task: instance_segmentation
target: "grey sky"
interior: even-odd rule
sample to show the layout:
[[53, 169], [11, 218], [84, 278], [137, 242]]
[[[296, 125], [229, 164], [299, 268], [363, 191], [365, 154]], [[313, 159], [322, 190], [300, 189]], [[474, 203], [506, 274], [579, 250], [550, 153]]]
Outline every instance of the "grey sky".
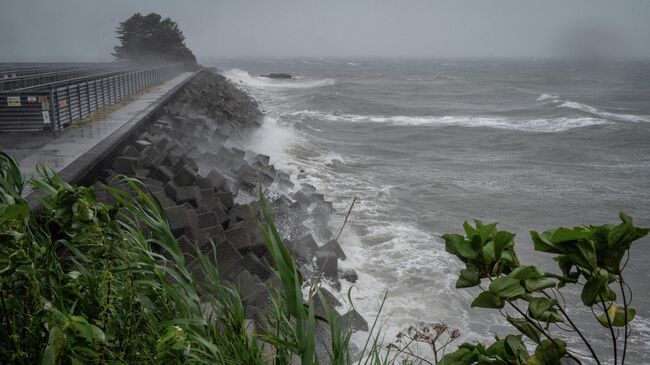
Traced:
[[303, 0], [109, 0], [0, 0], [0, 61], [96, 61], [111, 60], [110, 53], [115, 42], [114, 31], [116, 25], [135, 12], [156, 12], [176, 20], [183, 30], [189, 47], [203, 60], [217, 57], [248, 56], [362, 57], [367, 56], [398, 57], [548, 57], [572, 55], [632, 57], [650, 57], [650, 0], [603, 1], [599, 0], [547, 0], [543, 1], [511, 0], [427, 0], [329, 0], [325, 1]]

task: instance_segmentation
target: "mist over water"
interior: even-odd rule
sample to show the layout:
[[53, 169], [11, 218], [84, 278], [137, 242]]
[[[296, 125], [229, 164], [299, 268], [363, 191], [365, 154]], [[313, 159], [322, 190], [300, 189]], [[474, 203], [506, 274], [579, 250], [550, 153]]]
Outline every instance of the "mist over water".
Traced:
[[[575, 225], [616, 222], [620, 209], [634, 217], [638, 226], [650, 225], [650, 62], [633, 61], [601, 63], [541, 60], [429, 60], [297, 59], [239, 60], [217, 62], [225, 75], [258, 98], [268, 118], [250, 147], [272, 155], [273, 160], [292, 171], [294, 180], [315, 184], [334, 204], [341, 216], [329, 223], [336, 233], [354, 196], [359, 198], [340, 241], [349, 258], [341, 264], [355, 268], [361, 277], [352, 293], [356, 308], [369, 319], [374, 317], [384, 290], [389, 296], [383, 316], [386, 341], [391, 341], [398, 330], [421, 321], [442, 321], [461, 330], [463, 341], [490, 340], [492, 333], [510, 331], [494, 311], [468, 308], [475, 292], [454, 288], [460, 263], [445, 251], [440, 234], [460, 231], [463, 220], [500, 221], [500, 228], [516, 232], [518, 252], [523, 261], [538, 263], [553, 271], [559, 271], [552, 261], [533, 253], [528, 231]], [[650, 285], [646, 269], [650, 251], [647, 238], [634, 246], [626, 277], [636, 295], [633, 304], [637, 311], [628, 357], [630, 363], [649, 363], [647, 350], [650, 346]], [[586, 323], [589, 334], [602, 332], [590, 313], [569, 304], [569, 312]], [[299, 77], [292, 80], [273, 80], [254, 76], [271, 72], [287, 72]], [[605, 337], [596, 340], [604, 350], [609, 342]], [[579, 303], [579, 296], [568, 295], [568, 303]], [[307, 176], [304, 180], [296, 180], [301, 171]]]

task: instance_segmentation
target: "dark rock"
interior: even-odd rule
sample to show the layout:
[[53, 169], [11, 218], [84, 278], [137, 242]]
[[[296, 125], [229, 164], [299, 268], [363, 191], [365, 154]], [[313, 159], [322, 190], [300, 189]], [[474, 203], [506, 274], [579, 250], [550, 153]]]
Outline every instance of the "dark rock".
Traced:
[[234, 204], [234, 200], [233, 193], [231, 192], [218, 192], [214, 195], [221, 201], [222, 205], [228, 209], [232, 208]]
[[340, 272], [340, 277], [345, 280], [346, 280], [351, 283], [355, 283], [358, 279], [358, 275], [354, 269], [347, 269]]
[[172, 207], [176, 205], [175, 202], [170, 199], [164, 191], [157, 191], [159, 192], [154, 192], [153, 194], [158, 200], [163, 208], [167, 208]]
[[292, 75], [284, 73], [271, 73], [264, 75], [260, 75], [261, 77], [265, 77], [275, 79], [292, 79]]
[[205, 228], [213, 226], [216, 224], [218, 224], [217, 219], [217, 215], [212, 211], [208, 211], [208, 212], [200, 214], [197, 215], [198, 223], [198, 227], [201, 228]]
[[140, 179], [148, 177], [150, 175], [150, 171], [147, 169], [135, 169], [135, 174], [134, 172], [135, 177], [139, 178]]
[[[206, 199], [212, 197], [214, 194], [214, 189], [210, 187], [205, 188], [201, 188], [199, 185], [200, 189], [200, 193], [201, 199]], [[200, 205], [202, 205], [201, 203]]]
[[232, 147], [234, 148], [231, 148], [232, 153], [236, 156], [237, 156], [238, 159], [243, 160], [245, 156], [245, 151], [238, 148]]
[[308, 262], [314, 254], [319, 247], [311, 234], [310, 234], [303, 237], [296, 242], [292, 243], [289, 247], [292, 254], [298, 259], [304, 262]]
[[136, 166], [137, 166], [138, 160], [136, 157], [122, 156], [118, 156], [113, 163], [113, 170], [119, 174], [130, 175], [134, 175]]
[[151, 177], [164, 183], [166, 183], [173, 179], [174, 176], [172, 172], [167, 166], [161, 165], [154, 172], [151, 176]]
[[336, 239], [328, 241], [325, 245], [324, 245], [319, 248], [319, 250], [328, 251], [335, 253], [338, 258], [344, 260], [346, 259], [346, 256], [344, 252]]
[[248, 233], [246, 229], [242, 227], [232, 227], [225, 231], [226, 238], [228, 239], [237, 250], [243, 253], [250, 251], [251, 247], [250, 239]]
[[293, 196], [293, 199], [297, 202], [304, 206], [305, 208], [309, 207], [312, 203], [311, 199], [302, 191], [298, 190]]
[[244, 255], [242, 260], [242, 264], [247, 271], [254, 275], [258, 276], [263, 281], [269, 278], [273, 274], [269, 269], [264, 263], [260, 261], [258, 257], [251, 252]]
[[196, 186], [185, 186], [183, 187], [179, 187], [176, 191], [175, 201], [180, 204], [183, 203], [190, 203], [194, 208], [198, 207], [198, 203], [200, 200], [200, 189]]
[[196, 181], [197, 174], [192, 168], [187, 166], [182, 166], [184, 167], [179, 168], [174, 177], [173, 180], [178, 186], [186, 186], [191, 185]]
[[354, 331], [368, 331], [369, 327], [367, 322], [357, 311], [353, 309], [341, 317], [341, 326], [344, 328], [348, 328]]
[[253, 189], [257, 186], [258, 176], [254, 169], [247, 165], [243, 165], [236, 173], [237, 179], [242, 186], [243, 187], [249, 190]]
[[104, 185], [99, 182], [95, 182], [92, 186], [94, 189], [95, 193], [96, 201], [99, 202], [106, 204], [113, 205], [117, 202], [115, 198], [105, 189]]
[[316, 251], [315, 257], [316, 259], [316, 266], [319, 272], [322, 272], [326, 278], [331, 279], [336, 279], [338, 274], [338, 260], [337, 255], [333, 253], [328, 251], [320, 251]]
[[220, 224], [216, 224], [216, 225], [205, 228], [204, 230], [207, 235], [207, 237], [211, 240], [216, 244], [220, 244], [226, 240], [226, 237], [223, 228]]
[[246, 270], [242, 270], [234, 280], [234, 284], [238, 289], [241, 297], [244, 304], [256, 306], [265, 300], [268, 295], [264, 285], [260, 278], [255, 275], [253, 275]]
[[[319, 289], [321, 293], [330, 307], [334, 307], [341, 306], [342, 304], [330, 291], [323, 287], [320, 287]], [[319, 298], [317, 300], [320, 302]]]
[[216, 245], [216, 250], [215, 254], [217, 262], [217, 267], [221, 276], [226, 279], [235, 277], [241, 268], [239, 264], [242, 257], [238, 250], [234, 247], [230, 241], [226, 240]]
[[183, 235], [177, 239], [177, 241], [182, 252], [187, 253], [193, 253], [194, 251], [194, 246], [192, 242], [189, 238], [184, 235]]
[[146, 132], [141, 135], [142, 136], [140, 137], [144, 139], [135, 140], [134, 143], [135, 147], [140, 151], [142, 151], [147, 147], [153, 146], [151, 142], [147, 140], [147, 136], [149, 136], [150, 135]]
[[190, 222], [188, 217], [186, 208], [183, 206], [173, 206], [165, 209], [165, 213], [168, 219], [171, 229], [174, 234], [177, 234], [182, 232], [186, 229], [190, 227]]
[[293, 189], [295, 185], [290, 181], [280, 179], [282, 180], [277, 180], [278, 182], [278, 187], [286, 191]]
[[140, 152], [137, 148], [132, 145], [127, 145], [122, 151], [122, 155], [130, 157], [138, 157], [140, 156]]
[[180, 188], [175, 182], [170, 180], [164, 186], [164, 190], [168, 197], [169, 196], [172, 200], [176, 200], [177, 193]]
[[[210, 246], [210, 243], [211, 239], [205, 231], [205, 230], [199, 228], [193, 225], [190, 230], [190, 231], [192, 238], [196, 243], [202, 250], [205, 248]], [[192, 250], [193, 253], [196, 250]]]
[[206, 177], [214, 188], [221, 188], [225, 185], [226, 180], [224, 176], [218, 172], [214, 170], [211, 170]]

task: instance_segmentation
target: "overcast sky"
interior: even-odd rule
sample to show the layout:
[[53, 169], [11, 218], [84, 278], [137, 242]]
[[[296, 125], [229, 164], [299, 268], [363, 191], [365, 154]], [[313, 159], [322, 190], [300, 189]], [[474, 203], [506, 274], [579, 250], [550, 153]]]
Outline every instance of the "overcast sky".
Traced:
[[115, 42], [114, 30], [118, 23], [136, 12], [157, 12], [178, 22], [186, 37], [186, 43], [202, 61], [222, 57], [252, 56], [256, 57], [283, 56], [314, 57], [540, 57], [577, 56], [650, 57], [650, 0], [601, 1], [597, 0], [477, 0], [473, 1], [455, 0], [438, 1], [428, 0], [256, 0], [104, 0], [0, 0], [0, 61], [108, 61]]

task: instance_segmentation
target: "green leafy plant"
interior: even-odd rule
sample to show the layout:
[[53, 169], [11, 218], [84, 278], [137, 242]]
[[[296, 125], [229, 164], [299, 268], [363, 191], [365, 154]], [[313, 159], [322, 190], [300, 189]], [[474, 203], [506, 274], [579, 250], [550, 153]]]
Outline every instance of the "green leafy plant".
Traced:
[[10, 156], [0, 152], [0, 313], [0, 363], [26, 364], [85, 363], [197, 363], [265, 364], [261, 351], [246, 331], [243, 308], [237, 292], [222, 283], [215, 266], [216, 258], [196, 252], [201, 279], [187, 269], [185, 256], [173, 236], [159, 203], [139, 181], [121, 177], [122, 189], [106, 187], [118, 202], [115, 206], [97, 203], [94, 189], [69, 185], [53, 173], [39, 166], [40, 176], [30, 183], [42, 193], [39, 210], [31, 211], [22, 196], [23, 179], [16, 163]]
[[[39, 209], [31, 210], [22, 196], [24, 181], [17, 162], [0, 151], [0, 363], [24, 364], [87, 363], [152, 363], [159, 364], [188, 363], [253, 365], [258, 364], [290, 364], [296, 357], [303, 364], [316, 364], [325, 360], [332, 364], [351, 364], [349, 345], [351, 331], [340, 323], [338, 313], [330, 307], [316, 286], [311, 287], [305, 300], [302, 291], [302, 278], [274, 226], [263, 196], [264, 224], [260, 223], [281, 286], [274, 294], [273, 308], [268, 314], [269, 326], [264, 333], [253, 333], [237, 289], [221, 280], [217, 266], [219, 259], [214, 248], [207, 254], [197, 248], [194, 252], [183, 252], [172, 233], [162, 207], [153, 194], [138, 180], [122, 176], [111, 186], [104, 186], [117, 204], [97, 203], [94, 188], [67, 184], [60, 176], [41, 166], [37, 170], [39, 175], [30, 181], [35, 191], [40, 192]], [[364, 363], [379, 364], [379, 346], [373, 346]], [[329, 333], [329, 343], [318, 344], [317, 326]], [[319, 345], [326, 353], [316, 356]], [[188, 262], [195, 263], [191, 271]], [[323, 310], [317, 314], [317, 305]]]
[[[474, 227], [466, 221], [463, 226], [465, 234], [444, 234], [446, 251], [456, 256], [465, 264], [456, 283], [457, 288], [477, 287], [481, 290], [470, 306], [497, 310], [520, 332], [536, 344], [535, 353], [529, 354], [521, 335], [510, 335], [487, 347], [481, 344], [462, 344], [457, 351], [443, 357], [441, 364], [501, 363], [506, 364], [556, 364], [565, 356], [581, 364], [580, 359], [555, 332], [556, 328], [580, 337], [595, 362], [601, 365], [601, 360], [587, 337], [566, 311], [566, 304], [559, 290], [569, 285], [581, 288], [581, 303], [591, 309], [598, 322], [610, 332], [614, 362], [624, 364], [630, 332], [629, 326], [635, 315], [635, 311], [631, 306], [631, 290], [624, 280], [623, 273], [632, 243], [648, 234], [649, 229], [634, 227], [632, 218], [621, 212], [619, 225], [612, 224], [566, 228], [562, 227], [540, 233], [530, 232], [536, 251], [553, 254], [553, 259], [558, 263], [561, 274], [548, 273], [536, 266], [521, 264], [515, 252], [514, 234], [498, 230], [496, 224], [485, 224], [476, 220]], [[623, 327], [623, 340], [619, 340], [616, 331]], [[617, 289], [621, 297], [618, 301]]]

